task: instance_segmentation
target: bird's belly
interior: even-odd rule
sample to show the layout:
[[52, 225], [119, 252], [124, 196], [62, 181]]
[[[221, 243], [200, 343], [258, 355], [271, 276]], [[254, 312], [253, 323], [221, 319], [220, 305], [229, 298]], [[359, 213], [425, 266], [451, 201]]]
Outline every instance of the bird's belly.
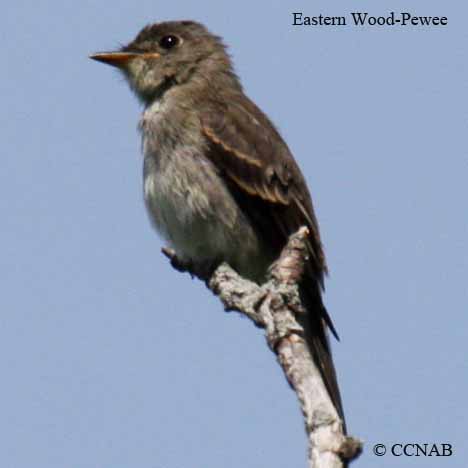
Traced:
[[267, 268], [270, 258], [265, 252], [259, 239], [247, 218], [243, 214], [222, 180], [215, 171], [210, 161], [188, 149], [181, 149], [174, 152], [167, 161], [160, 161], [151, 156], [145, 156], [144, 175], [144, 192], [146, 205], [152, 221], [157, 229], [176, 251], [179, 257], [196, 262], [217, 262], [226, 261], [242, 274], [258, 281]]

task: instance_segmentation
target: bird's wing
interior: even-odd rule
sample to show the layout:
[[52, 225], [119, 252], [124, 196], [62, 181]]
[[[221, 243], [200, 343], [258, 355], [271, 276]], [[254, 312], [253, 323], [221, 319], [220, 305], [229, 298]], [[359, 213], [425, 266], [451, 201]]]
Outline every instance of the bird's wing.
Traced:
[[307, 243], [309, 259], [301, 285], [301, 292], [307, 311], [305, 322], [306, 338], [311, 354], [321, 370], [326, 385], [337, 410], [344, 422], [342, 406], [330, 349], [325, 329], [327, 324], [333, 334], [338, 338], [330, 318], [322, 302], [321, 293], [326, 266], [323, 250], [309, 192], [300, 170], [283, 140], [269, 120], [249, 99], [243, 95], [234, 97], [231, 102], [218, 103], [210, 109], [201, 113], [202, 130], [207, 140], [207, 155], [226, 182], [236, 200], [263, 237], [278, 255], [290, 235], [295, 232], [302, 226], [307, 226], [310, 232]]
[[230, 183], [244, 210], [253, 217], [263, 230], [264, 235], [274, 248], [281, 249], [290, 235], [302, 226], [307, 226], [310, 232], [308, 243], [310, 266], [317, 281], [323, 286], [323, 276], [326, 272], [326, 264], [317, 224], [308, 190], [302, 175], [286, 144], [269, 120], [249, 99], [242, 95], [231, 102], [221, 104], [202, 113], [202, 130], [209, 143], [208, 156], [220, 172]]

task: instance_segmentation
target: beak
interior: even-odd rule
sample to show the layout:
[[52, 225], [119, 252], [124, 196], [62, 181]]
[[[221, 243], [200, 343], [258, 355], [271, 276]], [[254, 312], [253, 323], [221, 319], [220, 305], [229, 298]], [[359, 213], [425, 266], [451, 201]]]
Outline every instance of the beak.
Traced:
[[121, 69], [125, 68], [129, 62], [133, 59], [137, 57], [152, 58], [159, 58], [161, 54], [153, 53], [148, 53], [126, 52], [102, 52], [90, 55], [89, 58]]
[[89, 58], [118, 68], [124, 68], [128, 64], [130, 60], [140, 55], [140, 54], [136, 53], [124, 52], [103, 52], [99, 53], [96, 53], [89, 56]]

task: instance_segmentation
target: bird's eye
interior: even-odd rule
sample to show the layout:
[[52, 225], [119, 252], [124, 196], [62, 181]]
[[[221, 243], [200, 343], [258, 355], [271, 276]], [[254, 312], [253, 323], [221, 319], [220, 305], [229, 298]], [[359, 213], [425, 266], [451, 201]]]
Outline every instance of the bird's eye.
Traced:
[[170, 49], [177, 45], [180, 41], [178, 37], [173, 35], [169, 35], [162, 37], [159, 42], [159, 44], [162, 48], [166, 49]]

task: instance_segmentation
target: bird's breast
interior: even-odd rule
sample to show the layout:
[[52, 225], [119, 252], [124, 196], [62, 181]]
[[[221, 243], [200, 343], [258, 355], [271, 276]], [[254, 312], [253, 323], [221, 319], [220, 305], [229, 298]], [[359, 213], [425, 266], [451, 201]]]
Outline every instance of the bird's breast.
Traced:
[[237, 204], [226, 183], [213, 164], [205, 155], [206, 147], [202, 133], [197, 127], [196, 120], [176, 112], [170, 112], [169, 106], [159, 103], [143, 115], [141, 128], [143, 139], [144, 167], [144, 195], [147, 208], [152, 222], [157, 229], [176, 251], [179, 257], [194, 261], [213, 262], [226, 261], [244, 275], [253, 279], [259, 278], [266, 268], [271, 257], [265, 254], [265, 250], [255, 228]]
[[193, 148], [177, 148], [169, 155], [146, 154], [144, 161], [144, 197], [151, 220], [157, 229], [176, 251], [179, 257], [196, 262], [217, 262], [226, 261], [243, 275], [256, 279], [262, 276], [267, 266], [267, 259], [254, 227], [241, 211], [224, 183], [218, 176], [211, 163]]

